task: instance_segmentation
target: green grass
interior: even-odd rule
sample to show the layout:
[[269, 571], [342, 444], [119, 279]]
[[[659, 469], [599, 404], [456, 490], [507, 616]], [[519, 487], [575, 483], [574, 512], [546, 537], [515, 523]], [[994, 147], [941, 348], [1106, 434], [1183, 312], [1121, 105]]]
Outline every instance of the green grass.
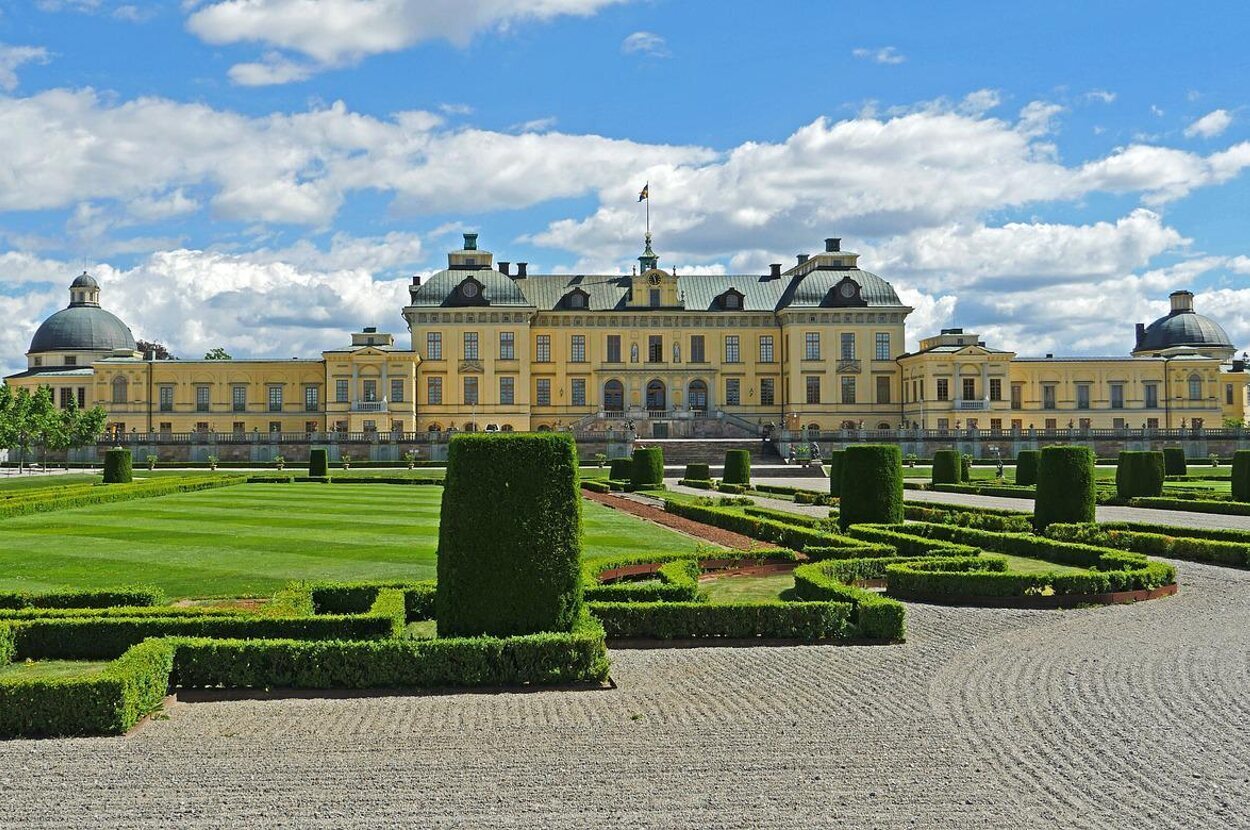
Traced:
[[20, 493], [27, 493], [31, 491], [75, 485], [99, 483], [101, 476], [95, 474], [79, 473], [72, 473], [61, 475], [31, 475], [25, 474], [0, 477], [0, 494], [9, 495]]
[[57, 660], [48, 660], [46, 661], [18, 662], [0, 667], [0, 679], [31, 679], [52, 680], [97, 673], [109, 664], [104, 662]]
[[[172, 597], [269, 595], [292, 579], [366, 580], [434, 578], [441, 488], [430, 486], [289, 484], [245, 485], [24, 516], [1, 521], [4, 544], [0, 552], [0, 589], [104, 588], [132, 584], [151, 584], [162, 588]], [[695, 540], [589, 501], [584, 504], [585, 553], [589, 558], [664, 551], [693, 552], [700, 546]]]
[[794, 586], [794, 574], [786, 572], [773, 574], [725, 576], [715, 578], [701, 583], [701, 587], [707, 590], [710, 603], [725, 603], [782, 599], [788, 597]]

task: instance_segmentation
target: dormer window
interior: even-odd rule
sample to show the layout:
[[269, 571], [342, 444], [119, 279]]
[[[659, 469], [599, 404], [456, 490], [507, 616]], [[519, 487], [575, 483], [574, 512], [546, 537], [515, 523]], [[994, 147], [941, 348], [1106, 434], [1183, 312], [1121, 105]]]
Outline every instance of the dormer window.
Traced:
[[565, 296], [564, 301], [565, 307], [570, 309], [583, 310], [588, 309], [588, 294], [583, 290], [579, 288], [572, 291]]
[[868, 304], [862, 297], [860, 284], [849, 277], [845, 277], [829, 289], [824, 304], [836, 307], [862, 307]]
[[449, 305], [486, 305], [490, 304], [483, 294], [484, 284], [471, 276], [462, 281], [456, 288], [449, 298]]
[[744, 296], [741, 292], [734, 288], [730, 288], [717, 297], [717, 304], [721, 310], [737, 311], [742, 310], [744, 306]]

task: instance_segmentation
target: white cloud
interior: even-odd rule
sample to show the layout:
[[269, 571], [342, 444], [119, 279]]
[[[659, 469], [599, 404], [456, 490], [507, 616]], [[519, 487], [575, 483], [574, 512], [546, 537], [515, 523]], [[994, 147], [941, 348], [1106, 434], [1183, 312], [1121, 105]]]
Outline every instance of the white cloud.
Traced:
[[305, 62], [294, 61], [278, 53], [270, 52], [264, 55], [260, 62], [246, 62], [233, 65], [228, 71], [228, 76], [233, 83], [243, 86], [256, 86], [279, 85], [306, 80], [316, 72], [316, 68]]
[[1098, 89], [1087, 91], [1084, 96], [1085, 100], [1093, 102], [1097, 102], [1105, 104], [1113, 103], [1118, 95], [1114, 92]]
[[1192, 137], [1212, 138], [1221, 134], [1232, 124], [1232, 116], [1226, 109], [1217, 109], [1192, 122], [1184, 131], [1185, 136]]
[[467, 116], [473, 114], [474, 110], [472, 106], [461, 103], [445, 103], [438, 106], [439, 111], [447, 115], [456, 116]]
[[44, 47], [16, 46], [0, 43], [0, 90], [9, 91], [16, 89], [18, 82], [17, 70], [26, 63], [47, 63], [50, 57], [48, 52]]
[[852, 50], [853, 56], [860, 59], [870, 60], [878, 64], [895, 65], [900, 64], [906, 61], [906, 57], [898, 52], [895, 46], [887, 46], [879, 48], [856, 48]]
[[511, 132], [520, 132], [524, 133], [533, 132], [547, 132], [554, 128], [558, 119], [553, 116], [535, 119], [513, 125], [509, 128]]
[[668, 58], [670, 54], [666, 41], [662, 36], [651, 32], [643, 31], [638, 31], [629, 35], [622, 41], [621, 50], [624, 54], [641, 54], [659, 58]]

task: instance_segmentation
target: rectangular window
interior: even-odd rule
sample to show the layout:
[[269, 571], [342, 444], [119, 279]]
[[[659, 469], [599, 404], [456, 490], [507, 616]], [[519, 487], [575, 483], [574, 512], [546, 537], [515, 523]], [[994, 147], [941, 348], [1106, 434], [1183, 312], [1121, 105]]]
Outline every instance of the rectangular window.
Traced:
[[463, 378], [463, 401], [465, 405], [477, 405], [479, 402], [479, 387], [478, 382], [479, 378], [475, 376], [468, 376]]
[[571, 402], [573, 406], [586, 406], [586, 380], [582, 378], [576, 378], [571, 380]]
[[821, 360], [820, 336], [820, 332], [806, 332], [804, 339], [805, 348], [804, 351], [804, 360]]
[[949, 400], [949, 379], [943, 378], [936, 379], [936, 396], [938, 401], [945, 401]]
[[1156, 416], [1152, 418], [1147, 418], [1146, 425], [1147, 429], [1159, 429], [1159, 420]]
[[335, 379], [335, 401], [338, 403], [345, 403], [349, 402], [349, 381], [346, 379]]
[[281, 412], [283, 407], [283, 387], [279, 386], [268, 386], [268, 410], [272, 412]]
[[68, 355], [64, 357], [64, 366], [77, 366], [77, 357], [75, 356]]
[[990, 429], [993, 431], [1001, 431], [1002, 427], [1002, 418], [990, 418]]
[[1023, 388], [1022, 384], [1013, 384], [1011, 387], [1011, 407], [1014, 409], [1022, 409]]
[[1076, 405], [1078, 409], [1090, 409], [1090, 385], [1087, 383], [1078, 383], [1076, 386], [1076, 396], [1077, 400]]
[[1043, 409], [1056, 409], [1056, 386], [1053, 384], [1043, 384], [1042, 389]]
[[236, 435], [242, 435], [245, 430], [245, 423], [242, 421], [234, 421], [232, 424], [232, 432]]
[[891, 378], [887, 376], [878, 376], [876, 379], [876, 402], [880, 404], [887, 404], [891, 402]]
[[1225, 384], [1225, 401], [1226, 405], [1232, 405], [1234, 402], [1234, 388], [1232, 384]]
[[207, 386], [196, 386], [196, 412], [206, 412], [210, 410], [210, 402], [211, 388]]
[[465, 332], [463, 336], [463, 359], [468, 360], [479, 360], [479, 336], [477, 332]]
[[234, 386], [232, 389], [232, 411], [237, 412], [245, 412], [247, 409], [247, 386]]
[[999, 378], [991, 378], [989, 381], [989, 396], [991, 401], [1002, 401], [1002, 380]]
[[706, 362], [705, 344], [705, 337], [702, 335], [692, 335], [690, 339], [690, 350], [689, 361], [693, 363], [702, 363]]
[[653, 363], [658, 363], [663, 362], [663, 345], [662, 336], [656, 335], [652, 335], [648, 337], [648, 362]]
[[442, 377], [427, 377], [427, 403], [430, 405], [442, 405], [443, 380]]
[[510, 331], [501, 331], [499, 334], [499, 360], [513, 360], [516, 358], [515, 351], [515, 333]]
[[774, 339], [772, 335], [761, 335], [759, 339], [759, 361], [762, 363], [770, 363], [774, 362]]
[[363, 431], [367, 433], [372, 433], [377, 431], [376, 420], [364, 420], [363, 423]]
[[310, 434], [317, 433], [319, 425], [317, 421], [305, 421], [305, 433]]
[[207, 422], [197, 422], [195, 425], [195, 432], [200, 433], [207, 433], [209, 430], [209, 426]]
[[501, 405], [511, 405], [515, 404], [515, 378], [508, 376], [501, 376], [499, 379], [499, 401]]
[[856, 355], [855, 334], [847, 332], [841, 334], [840, 342], [841, 346], [840, 354], [842, 360], [854, 360]]
[[546, 363], [551, 361], [551, 335], [540, 334], [536, 336], [536, 349], [535, 358], [536, 362]]
[[1115, 409], [1124, 409], [1124, 383], [1112, 383], [1110, 386], [1110, 408]]
[[1087, 417], [1078, 419], [1078, 429], [1085, 431], [1091, 429], [1091, 419]]
[[726, 405], [733, 406], [741, 406], [741, 380], [733, 377], [726, 380], [726, 395], [725, 397]]
[[159, 390], [159, 403], [160, 411], [165, 412], [169, 412], [173, 411], [174, 405], [174, 388], [171, 386], [162, 386]]
[[363, 400], [366, 402], [376, 402], [378, 399], [377, 380], [363, 380]]
[[304, 396], [305, 410], [309, 412], [314, 412], [319, 410], [319, 390], [317, 386], [313, 385], [309, 385], [304, 387]]
[[976, 400], [976, 389], [975, 378], [962, 378], [962, 400]]
[[937, 430], [944, 432], [949, 429], [949, 419], [945, 418], [939, 418], [937, 421]]
[[403, 402], [404, 398], [404, 383], [403, 379], [391, 379], [390, 402]]
[[725, 352], [725, 362], [735, 364], [741, 362], [740, 357], [740, 339], [738, 335], [727, 335], [724, 340]]
[[607, 335], [607, 352], [606, 361], [612, 363], [618, 363], [622, 362], [621, 351], [621, 339], [620, 335]]
[[586, 362], [586, 336], [580, 335], [571, 335], [570, 352], [570, 362], [579, 363]]
[[73, 390], [69, 387], [64, 387], [59, 389], [59, 404], [60, 408], [65, 409], [69, 408], [73, 399]]
[[551, 406], [551, 381], [547, 378], [540, 378], [536, 380], [536, 406]]
[[805, 380], [806, 394], [806, 403], [811, 404], [819, 404], [821, 401], [821, 380], [819, 376], [806, 376]]
[[442, 336], [440, 332], [427, 332], [426, 360], [442, 360]]
[[775, 405], [775, 388], [774, 379], [770, 378], [762, 378], [760, 381], [760, 403], [764, 406], [771, 406]]
[[653, 307], [657, 307], [661, 305], [661, 293], [660, 289], [652, 288], [649, 293], [649, 304]]
[[86, 392], [85, 387], [77, 387], [77, 404], [79, 409], [85, 408], [86, 402]]
[[1126, 428], [1126, 419], [1122, 417], [1113, 418], [1113, 428], [1119, 430]]
[[856, 378], [852, 376], [843, 376], [841, 379], [841, 402], [844, 404], [856, 404]]
[[1144, 386], [1144, 404], [1145, 408], [1158, 408], [1158, 387], [1156, 383], [1146, 383]]
[[877, 360], [891, 360], [890, 334], [887, 332], [879, 332], [875, 334], [875, 347], [874, 358]]

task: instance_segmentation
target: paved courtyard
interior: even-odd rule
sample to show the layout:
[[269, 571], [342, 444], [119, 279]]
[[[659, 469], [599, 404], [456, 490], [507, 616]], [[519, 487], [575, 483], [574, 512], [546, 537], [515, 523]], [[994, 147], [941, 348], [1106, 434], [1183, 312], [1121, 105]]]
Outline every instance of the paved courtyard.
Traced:
[[1056, 612], [955, 609], [909, 605], [910, 640], [902, 646], [614, 651], [614, 691], [181, 703], [128, 738], [0, 743], [0, 827], [568, 827], [1118, 828], [1250, 827], [1250, 573], [1179, 562], [1184, 587], [1177, 597], [1132, 606]]

